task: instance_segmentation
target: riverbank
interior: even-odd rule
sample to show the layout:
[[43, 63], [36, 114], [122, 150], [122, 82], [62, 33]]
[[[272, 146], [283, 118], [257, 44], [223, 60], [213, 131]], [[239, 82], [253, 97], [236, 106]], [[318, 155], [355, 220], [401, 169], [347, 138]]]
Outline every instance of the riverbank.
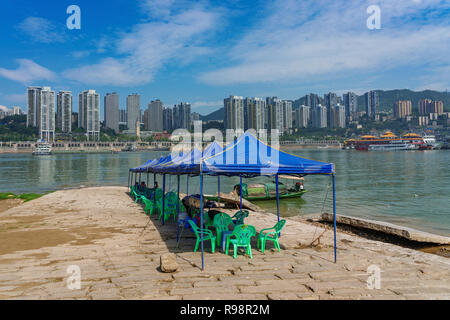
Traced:
[[[338, 262], [333, 264], [333, 235], [330, 230], [288, 218], [280, 240], [281, 252], [276, 251], [270, 243], [264, 255], [256, 249], [256, 239], [253, 243], [253, 260], [240, 254], [236, 260], [222, 253], [219, 247], [215, 254], [210, 253], [210, 245], [205, 241], [205, 271], [201, 271], [201, 254], [192, 252], [196, 239], [186, 230], [177, 249], [175, 222], [168, 222], [164, 226], [154, 218], [149, 221], [140, 204], [136, 204], [128, 197], [126, 187], [101, 187], [57, 191], [0, 213], [0, 299], [243, 299], [446, 299], [450, 299], [450, 260], [445, 258], [390, 244], [366, 239], [353, 235], [338, 233]], [[275, 225], [276, 219], [271, 213], [251, 212], [247, 222], [258, 230]], [[166, 274], [159, 271], [159, 256], [168, 252], [176, 253], [179, 268], [176, 273]], [[67, 289], [67, 267], [79, 265], [81, 273], [81, 290]], [[381, 269], [381, 289], [368, 289], [367, 280], [371, 275], [367, 271], [375, 266]], [[312, 239], [324, 232], [319, 245], [311, 246]]]

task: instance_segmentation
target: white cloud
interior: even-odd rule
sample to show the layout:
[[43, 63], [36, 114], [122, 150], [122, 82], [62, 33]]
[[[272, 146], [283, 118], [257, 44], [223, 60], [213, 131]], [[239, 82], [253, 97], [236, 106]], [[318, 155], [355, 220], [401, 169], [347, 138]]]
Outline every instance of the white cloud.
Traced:
[[218, 100], [216, 101], [198, 101], [191, 104], [191, 107], [194, 109], [200, 107], [212, 107], [223, 106], [223, 100]]
[[87, 50], [83, 50], [79, 51], [74, 51], [70, 53], [72, 54], [70, 54], [73, 58], [78, 59], [84, 58], [89, 56], [90, 54], [91, 53]]
[[[170, 5], [164, 5], [161, 9], [162, 20], [156, 20], [152, 19], [148, 22], [135, 25], [130, 32], [120, 34], [119, 39], [112, 40], [116, 58], [106, 58], [93, 65], [87, 65], [65, 71], [64, 76], [69, 79], [88, 84], [113, 85], [141, 85], [154, 80], [155, 73], [166, 63], [175, 63], [186, 64], [200, 56], [210, 52], [203, 44], [204, 37], [214, 29], [220, 14], [213, 10], [209, 10], [203, 6], [195, 4], [181, 12], [172, 12]], [[152, 13], [149, 18], [155, 14], [157, 5], [153, 4], [149, 7]]]
[[29, 37], [31, 41], [45, 43], [64, 42], [64, 38], [61, 33], [57, 31], [54, 25], [48, 20], [43, 18], [37, 17], [28, 17], [17, 25], [16, 24], [16, 29], [20, 31]]
[[31, 60], [27, 59], [17, 59], [19, 66], [17, 69], [12, 70], [8, 69], [0, 68], [0, 75], [8, 79], [20, 82], [27, 85], [31, 84], [32, 81], [41, 80], [54, 81], [57, 77], [55, 73], [44, 67], [37, 64]]
[[243, 35], [237, 43], [228, 50], [228, 66], [201, 74], [199, 78], [202, 82], [217, 85], [274, 82], [288, 82], [294, 80], [307, 81], [343, 77], [347, 75], [368, 72], [384, 72], [400, 66], [414, 68], [425, 63], [433, 65], [450, 63], [450, 22], [435, 19], [425, 24], [423, 19], [426, 14], [432, 16], [441, 10], [450, 7], [449, 3], [433, 0], [425, 2], [417, 2], [406, 0], [390, 1], [384, 0], [378, 1], [381, 8], [382, 30], [367, 30], [366, 25], [367, 15], [366, 11], [369, 1], [288, 1], [274, 1], [267, 9], [267, 17], [261, 17], [262, 22]]

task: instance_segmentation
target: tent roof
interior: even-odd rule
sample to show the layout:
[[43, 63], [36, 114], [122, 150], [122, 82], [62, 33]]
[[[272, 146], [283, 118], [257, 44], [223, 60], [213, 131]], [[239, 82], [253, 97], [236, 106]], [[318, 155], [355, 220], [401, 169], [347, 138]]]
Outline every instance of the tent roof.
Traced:
[[303, 158], [274, 148], [268, 145], [247, 131], [233, 143], [225, 147], [222, 152], [214, 156], [208, 158], [204, 158], [202, 162], [201, 172], [205, 174], [216, 174], [232, 176], [237, 175], [250, 176], [284, 174], [329, 174], [334, 173], [334, 164]]
[[158, 159], [152, 160], [148, 160], [145, 164], [135, 168], [130, 169], [130, 171], [137, 172], [166, 173], [186, 173], [185, 170], [193, 165], [199, 166], [202, 158], [210, 157], [222, 151], [222, 147], [216, 142], [212, 142], [203, 152], [196, 148], [192, 149], [190, 152], [186, 153], [181, 152], [177, 155], [169, 154]]
[[172, 158], [171, 154], [156, 161], [154, 160], [136, 168], [129, 170], [137, 172], [146, 172], [176, 174], [192, 174], [225, 175], [229, 176], [240, 175], [249, 177], [262, 175], [271, 176], [276, 174], [293, 175], [318, 174], [331, 174], [335, 172], [334, 164], [303, 158], [274, 148], [266, 144], [250, 133], [247, 132], [225, 148], [221, 148], [216, 142], [211, 143], [203, 152], [195, 148], [189, 153], [185, 155], [180, 154]]

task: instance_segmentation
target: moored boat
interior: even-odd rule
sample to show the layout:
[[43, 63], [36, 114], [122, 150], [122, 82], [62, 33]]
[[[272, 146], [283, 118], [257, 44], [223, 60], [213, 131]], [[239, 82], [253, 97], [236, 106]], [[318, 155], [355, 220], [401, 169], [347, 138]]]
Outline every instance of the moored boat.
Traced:
[[[273, 200], [277, 198], [276, 189], [276, 183], [274, 182], [268, 183], [242, 184], [242, 197], [247, 200], [251, 201], [256, 200]], [[300, 198], [306, 191], [303, 187], [303, 182], [297, 182], [294, 186], [290, 187], [287, 186], [281, 182], [278, 183], [279, 199]], [[240, 196], [240, 184], [234, 185], [234, 191], [236, 195]]]
[[397, 136], [390, 131], [386, 131], [384, 134], [378, 137], [371, 135], [366, 135], [362, 136], [360, 140], [356, 140], [354, 143], [356, 150], [369, 151], [390, 151], [413, 150], [428, 150], [432, 148], [425, 143], [423, 138], [419, 135], [414, 133], [410, 133], [406, 134], [401, 137]]
[[52, 151], [51, 150], [51, 146], [50, 144], [46, 142], [41, 141], [36, 143], [32, 153], [34, 155], [51, 155]]

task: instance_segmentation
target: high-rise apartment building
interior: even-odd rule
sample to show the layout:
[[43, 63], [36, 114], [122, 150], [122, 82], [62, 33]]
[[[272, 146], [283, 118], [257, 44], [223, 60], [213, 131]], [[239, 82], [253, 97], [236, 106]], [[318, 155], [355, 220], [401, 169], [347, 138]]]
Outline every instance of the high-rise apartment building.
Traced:
[[114, 93], [107, 93], [105, 97], [104, 98], [104, 115], [105, 127], [112, 129], [117, 133], [119, 132], [119, 96], [117, 93], [113, 92]]
[[87, 90], [79, 93], [79, 104], [78, 127], [86, 129], [86, 135], [89, 141], [94, 140], [100, 140], [100, 95], [94, 90]]
[[428, 113], [436, 113], [439, 115], [443, 114], [444, 113], [443, 106], [443, 102], [441, 101], [431, 101], [428, 106]]
[[49, 87], [28, 87], [27, 90], [27, 126], [32, 127], [37, 127], [40, 134], [40, 139], [47, 141], [54, 141], [55, 125], [55, 92]]
[[420, 115], [424, 115], [428, 114], [429, 106], [428, 108], [429, 104], [433, 101], [430, 99], [421, 99], [423, 100], [419, 100], [418, 105], [418, 110]]
[[326, 128], [327, 126], [327, 108], [319, 104], [319, 105], [314, 108], [311, 109], [312, 122], [312, 126], [318, 128]]
[[157, 100], [151, 101], [149, 105], [148, 106], [148, 129], [151, 131], [158, 132], [162, 132], [163, 130], [164, 123], [163, 122], [163, 104], [158, 98]]
[[179, 104], [174, 106], [173, 111], [173, 121], [174, 129], [188, 129], [188, 131], [191, 127], [192, 122], [191, 117], [191, 104], [187, 102], [183, 103], [183, 102]]
[[266, 101], [263, 99], [255, 97], [251, 98], [245, 98], [244, 103], [244, 130], [253, 129], [257, 130], [264, 129], [265, 125]]
[[164, 108], [163, 109], [163, 130], [166, 131], [170, 132], [170, 131], [174, 130], [174, 124], [173, 113], [173, 109], [171, 108], [166, 107]]
[[41, 98], [41, 92], [42, 88], [40, 87], [28, 87], [27, 90], [27, 127], [38, 127], [39, 123], [38, 118], [39, 118]]
[[324, 95], [325, 105], [327, 109], [327, 119], [328, 127], [332, 128], [335, 127], [334, 118], [334, 108], [336, 107], [337, 103], [337, 94], [331, 92], [329, 93]]
[[401, 119], [406, 117], [412, 114], [412, 110], [411, 101], [407, 100], [400, 100], [394, 103], [393, 110], [394, 118], [397, 119]]
[[127, 111], [124, 109], [119, 109], [119, 125], [127, 125]]
[[55, 92], [49, 87], [43, 87], [41, 91], [41, 100], [40, 107], [39, 120], [38, 118], [39, 123], [38, 127], [40, 132], [40, 139], [47, 141], [54, 141], [55, 125]]
[[310, 107], [313, 108], [319, 105], [320, 102], [319, 97], [317, 94], [312, 93], [307, 95], [306, 94], [305, 101], [305, 105]]
[[343, 99], [345, 108], [346, 116], [348, 119], [355, 120], [358, 118], [358, 97], [355, 93], [351, 92], [348, 92], [343, 95]]
[[333, 108], [333, 113], [332, 111], [333, 117], [333, 126], [336, 128], [345, 128], [346, 126], [346, 115], [345, 108], [343, 105], [337, 104], [335, 108]]
[[73, 108], [72, 99], [72, 91], [59, 91], [57, 97], [57, 122], [56, 127], [66, 134], [72, 131], [72, 106]]
[[24, 113], [20, 107], [18, 106], [13, 106], [12, 109], [12, 115], [23, 115]]
[[379, 99], [378, 92], [374, 91], [370, 91], [366, 93], [365, 93], [364, 97], [365, 101], [366, 111], [366, 115], [369, 117], [374, 118], [379, 108]]
[[240, 96], [232, 96], [224, 99], [224, 129], [244, 129], [244, 98]]
[[310, 107], [303, 105], [300, 106], [300, 107], [293, 112], [293, 121], [295, 124], [295, 128], [307, 128], [309, 123], [310, 115]]
[[267, 124], [266, 128], [269, 130], [273, 130], [277, 129], [280, 135], [284, 132], [283, 122], [283, 108], [282, 101], [276, 97], [266, 97], [266, 118]]
[[133, 94], [129, 95], [128, 94], [126, 101], [127, 119], [127, 123], [128, 131], [133, 134], [134, 133], [135, 135], [136, 131], [136, 123], [141, 121], [140, 99], [140, 95], [136, 93]]
[[291, 130], [293, 126], [292, 123], [293, 122], [292, 117], [292, 101], [284, 100], [282, 102], [282, 108], [283, 128], [283, 132], [290, 133]]

